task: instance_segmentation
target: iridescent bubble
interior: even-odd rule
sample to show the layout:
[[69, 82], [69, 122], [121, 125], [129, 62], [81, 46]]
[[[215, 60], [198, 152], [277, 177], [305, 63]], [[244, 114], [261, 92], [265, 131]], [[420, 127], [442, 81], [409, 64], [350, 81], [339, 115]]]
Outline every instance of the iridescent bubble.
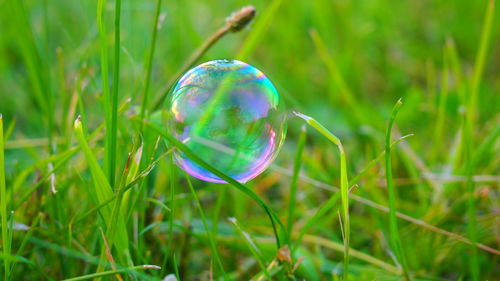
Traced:
[[[206, 162], [240, 182], [244, 183], [262, 173], [275, 158], [283, 141], [286, 132], [285, 115], [280, 104], [280, 99], [277, 91], [269, 79], [260, 71], [251, 65], [235, 60], [214, 60], [202, 64], [191, 69], [180, 78], [174, 87], [170, 97], [170, 107], [169, 130], [177, 139], [181, 141]], [[226, 182], [200, 166], [187, 157], [177, 149], [174, 153], [176, 162], [180, 167], [194, 177], [211, 182], [224, 183]]]

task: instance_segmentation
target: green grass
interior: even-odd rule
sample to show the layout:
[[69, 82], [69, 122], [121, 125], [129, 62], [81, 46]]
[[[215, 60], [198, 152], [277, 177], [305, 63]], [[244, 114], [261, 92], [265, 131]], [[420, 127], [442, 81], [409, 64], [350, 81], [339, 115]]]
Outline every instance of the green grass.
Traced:
[[387, 185], [389, 201], [389, 227], [390, 233], [389, 238], [391, 247], [403, 269], [405, 280], [410, 280], [406, 258], [399, 232], [399, 228], [397, 223], [396, 210], [397, 195], [394, 189], [394, 185], [392, 173], [391, 154], [391, 135], [394, 122], [402, 104], [402, 99], [398, 100], [391, 113], [388, 123], [386, 135], [385, 150], [386, 181]]
[[[500, 29], [498, 1], [343, 1], [339, 0], [293, 1], [166, 1], [158, 0], [38, 1], [0, 1], [0, 213], [1, 219], [0, 280], [161, 280], [170, 273], [180, 280], [497, 280], [500, 255], [498, 240], [500, 113], [498, 109]], [[286, 105], [288, 136], [275, 162], [260, 176], [243, 185], [212, 166], [168, 133], [165, 127], [165, 101], [174, 82], [190, 67], [210, 59], [235, 58], [256, 66], [272, 80]], [[174, 151], [182, 151], [200, 165], [230, 183], [225, 185], [199, 181], [180, 170], [173, 162]], [[405, 106], [394, 106], [394, 101], [401, 97]], [[252, 4], [256, 11], [239, 9]]]
[[340, 222], [341, 231], [344, 242], [344, 260], [343, 279], [346, 280], [348, 279], [349, 252], [350, 230], [349, 207], [349, 189], [347, 176], [346, 155], [342, 143], [339, 138], [314, 119], [301, 113], [294, 113], [299, 117], [303, 119], [303, 120], [331, 142], [338, 147], [340, 164], [340, 195], [342, 206], [342, 219]]
[[[0, 213], [1, 217], [2, 237], [2, 251], [5, 257], [9, 257], [11, 253], [11, 248], [9, 236], [9, 232], [7, 220], [7, 198], [5, 178], [5, 166], [4, 143], [4, 134], [3, 117], [0, 113]], [[10, 280], [10, 260], [6, 259], [4, 261], [4, 280]]]

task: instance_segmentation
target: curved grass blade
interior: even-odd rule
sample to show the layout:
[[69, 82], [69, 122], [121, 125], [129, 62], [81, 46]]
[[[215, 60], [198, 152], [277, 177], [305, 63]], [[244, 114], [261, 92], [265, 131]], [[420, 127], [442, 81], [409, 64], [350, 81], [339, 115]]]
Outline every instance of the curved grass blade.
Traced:
[[[104, 173], [100, 167], [85, 138], [82, 128], [82, 124], [80, 118], [77, 118], [74, 125], [76, 135], [86, 159], [92, 175], [93, 183], [93, 189], [91, 193], [92, 195], [93, 193], [96, 200], [96, 204], [103, 204], [115, 196]], [[105, 222], [105, 226], [109, 226], [112, 224], [116, 224], [116, 235], [111, 239], [108, 237], [109, 242], [114, 241], [118, 249], [119, 257], [121, 261], [128, 260], [128, 238], [125, 223], [122, 216], [119, 216], [116, 221], [112, 221], [112, 216], [113, 210], [111, 206], [106, 205], [101, 209], [99, 210]]]
[[[346, 158], [344, 149], [341, 142], [339, 138], [332, 133], [317, 121], [313, 118], [298, 112], [293, 112], [299, 117], [338, 147], [339, 152], [340, 156], [340, 194], [342, 205], [343, 234], [344, 244], [344, 263], [343, 280], [348, 280], [349, 253], [350, 231], [349, 208], [348, 185], [347, 170]], [[335, 200], [332, 197], [331, 199], [333, 205]]]
[[[251, 198], [260, 206], [264, 209], [268, 216], [271, 222], [276, 239], [277, 247], [278, 249], [281, 248], [281, 243], [279, 235], [276, 226], [276, 222], [280, 226], [282, 231], [286, 233], [286, 229], [275, 213], [272, 209], [270, 209], [264, 201], [257, 196], [254, 192], [244, 185], [215, 168], [200, 158], [192, 151], [185, 145], [174, 137], [160, 129], [156, 126], [148, 122], [146, 125], [151, 129], [163, 137], [172, 145], [180, 150], [189, 158], [205, 169], [222, 179], [229, 183], [247, 195]], [[284, 235], [286, 240], [285, 239], [285, 244], [288, 244], [288, 239], [287, 235]]]

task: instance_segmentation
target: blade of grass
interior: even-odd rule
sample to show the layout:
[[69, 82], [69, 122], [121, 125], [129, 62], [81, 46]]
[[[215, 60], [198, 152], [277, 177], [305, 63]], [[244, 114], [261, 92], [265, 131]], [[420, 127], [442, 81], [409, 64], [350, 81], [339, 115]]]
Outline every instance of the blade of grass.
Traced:
[[111, 135], [110, 139], [111, 145], [107, 148], [111, 149], [109, 155], [109, 167], [110, 173], [108, 176], [110, 185], [114, 190], [115, 186], [116, 160], [117, 144], [117, 136], [118, 130], [117, 126], [118, 112], [118, 95], [120, 72], [120, 45], [121, 27], [120, 23], [121, 17], [121, 0], [115, 0], [115, 27], [114, 62], [112, 91], [111, 106], [111, 123], [110, 130], [106, 133]]
[[288, 217], [287, 228], [289, 235], [292, 231], [295, 218], [295, 209], [296, 195], [297, 189], [298, 177], [302, 163], [302, 156], [306, 140], [307, 135], [307, 131], [305, 126], [303, 126], [300, 133], [297, 146], [297, 150], [295, 156], [293, 171], [290, 187], [289, 202], [289, 208]]
[[[464, 132], [464, 147], [465, 170], [467, 178], [466, 189], [468, 194], [467, 207], [467, 219], [468, 217], [467, 229], [468, 235], [471, 241], [476, 242], [478, 234], [476, 217], [477, 209], [474, 196], [475, 187], [472, 178], [474, 170], [474, 160], [472, 155], [474, 150], [475, 120], [477, 120], [477, 103], [482, 75], [484, 70], [486, 57], [492, 32], [492, 27], [495, 8], [495, 0], [490, 0], [487, 5], [483, 25], [479, 47], [475, 62], [471, 84], [470, 95], [468, 101]], [[480, 280], [480, 268], [477, 248], [471, 246], [471, 258], [469, 264], [470, 273], [474, 281]]]
[[[136, 184], [142, 179], [148, 175], [158, 162], [161, 159], [165, 156], [171, 153], [171, 150], [170, 150], [163, 154], [154, 161], [133, 179], [129, 181], [125, 187], [123, 188], [123, 192], [127, 192]], [[93, 214], [98, 211], [105, 206], [110, 203], [117, 198], [117, 194], [114, 194], [113, 196], [101, 203], [97, 206], [77, 218], [72, 224], [73, 225], [77, 224], [81, 222], [87, 217]], [[170, 208], [169, 210], [167, 206], [168, 211], [170, 211]]]
[[[63, 167], [64, 163], [72, 157], [79, 150], [80, 146], [71, 147], [64, 151], [56, 155], [53, 155], [34, 164], [30, 167], [26, 169], [20, 174], [24, 175], [17, 177], [13, 185], [14, 193], [18, 190], [28, 174], [32, 173], [37, 167], [44, 166], [48, 163], [56, 163], [51, 171], [48, 171], [46, 175], [43, 178], [30, 188], [28, 190], [15, 204], [13, 209], [17, 209], [21, 204], [25, 202], [30, 195], [50, 177], [50, 175], [57, 171], [59, 169]], [[97, 139], [99, 135], [104, 127], [105, 123], [101, 123], [87, 138], [87, 144]], [[121, 104], [118, 112], [121, 112], [126, 109], [130, 102], [128, 100]]]
[[348, 280], [349, 253], [350, 231], [349, 208], [349, 196], [348, 194], [349, 190], [347, 174], [347, 170], [346, 157], [344, 149], [342, 144], [339, 138], [332, 133], [317, 121], [313, 118], [308, 116], [301, 113], [295, 112], [295, 115], [301, 118], [308, 124], [331, 142], [337, 146], [339, 151], [340, 157], [340, 193], [342, 209], [343, 230], [344, 248], [344, 263], [343, 280]]
[[156, 270], [162, 269], [158, 266], [154, 265], [137, 265], [139, 266], [135, 266], [121, 269], [107, 271], [96, 273], [85, 275], [67, 279], [62, 280], [65, 281], [74, 281], [85, 280], [94, 279], [106, 276], [113, 275], [121, 273], [126, 273], [133, 272], [137, 270], [158, 269]]
[[244, 240], [250, 251], [257, 261], [259, 265], [259, 266], [268, 280], [272, 280], [272, 279], [265, 265], [265, 262], [261, 252], [260, 252], [258, 248], [248, 233], [242, 230], [237, 221], [236, 218], [232, 217], [228, 219], [234, 227], [238, 233]]
[[[449, 77], [450, 67], [448, 61], [448, 54], [451, 50], [451, 43], [449, 38], [443, 51], [443, 65], [441, 81], [441, 88], [439, 94], [439, 98], [437, 112], [435, 127], [434, 139], [433, 144], [433, 157], [437, 156], [441, 150], [442, 144], [443, 143], [442, 139], [444, 127], [446, 116], [446, 108], [448, 96]], [[441, 196], [435, 196], [438, 198]]]
[[396, 103], [393, 109], [388, 123], [386, 135], [385, 150], [386, 178], [389, 201], [389, 220], [390, 238], [390, 242], [391, 246], [403, 268], [403, 273], [406, 280], [410, 280], [406, 259], [400, 238], [399, 231], [397, 223], [396, 210], [396, 194], [394, 188], [392, 173], [391, 160], [391, 137], [392, 127], [398, 112], [402, 104], [401, 99]]
[[[174, 216], [176, 208], [176, 202], [174, 198], [176, 190], [175, 187], [176, 187], [175, 180], [177, 180], [177, 174], [175, 168], [174, 170], [174, 165], [173, 154], [170, 154], [168, 171], [169, 177], [169, 182], [170, 190], [169, 194], [170, 208], [171, 209], [168, 220], [168, 230], [167, 234], [170, 239], [168, 239], [166, 248], [168, 254], [166, 254], [164, 258], [163, 263], [162, 275], [166, 275], [164, 269], [166, 268], [169, 258], [171, 258], [175, 269], [177, 270], [177, 264], [175, 258], [175, 252], [172, 248], [173, 242], [173, 238]], [[179, 276], [177, 272], [177, 279], [180, 281]]]
[[199, 199], [193, 186], [188, 174], [184, 173], [184, 175], [187, 181], [189, 189], [192, 194], [201, 217], [209, 242], [212, 252], [213, 255], [222, 274], [224, 280], [229, 280], [227, 275], [225, 271], [216, 246], [215, 241], [210, 230], [206, 221], [205, 215]]
[[352, 91], [347, 84], [337, 64], [334, 59], [329, 52], [326, 45], [323, 41], [319, 34], [315, 29], [311, 29], [309, 32], [311, 38], [320, 57], [323, 61], [326, 66], [332, 77], [332, 80], [339, 92], [339, 98], [344, 99], [351, 112], [354, 116], [357, 122], [362, 123], [367, 123], [365, 117], [367, 112], [362, 112], [359, 110], [363, 107], [358, 106], [360, 101], [355, 99]]
[[[276, 238], [277, 248], [281, 248], [281, 242], [276, 227], [276, 223], [281, 227], [282, 231], [286, 233], [286, 229], [273, 210], [269, 208], [265, 202], [257, 196], [254, 192], [244, 185], [215, 168], [197, 156], [195, 152], [191, 151], [188, 147], [174, 137], [160, 129], [154, 125], [149, 122], [145, 124], [151, 129], [164, 138], [173, 146], [177, 148], [185, 154], [189, 158], [205, 169], [232, 185], [247, 195], [255, 201], [258, 205], [262, 207], [268, 216], [271, 222], [274, 232]], [[288, 235], [285, 235], [285, 244], [288, 244]]]
[[[159, 24], [158, 24], [161, 7], [161, 0], [157, 0], [154, 19], [152, 35], [149, 52], [147, 64], [146, 71], [145, 85], [144, 90], [142, 103], [140, 116], [140, 120], [143, 120], [147, 116], [148, 100], [150, 88], [152, 65], [155, 50], [157, 34], [159, 28]], [[143, 122], [140, 122], [140, 131], [142, 134], [143, 128]]]
[[[10, 250], [11, 248], [8, 237], [7, 209], [6, 183], [5, 174], [5, 164], [4, 145], [3, 122], [3, 116], [4, 115], [0, 114], [0, 213], [1, 217], [2, 237], [2, 250], [5, 255], [10, 256], [11, 254]], [[10, 259], [4, 259], [4, 280], [9, 281], [10, 279]]]
[[[25, 248], [28, 243], [29, 239], [31, 238], [33, 234], [36, 229], [39, 222], [43, 217], [43, 213], [40, 212], [35, 218], [31, 224], [27, 232], [24, 236], [20, 245], [17, 251], [17, 254], [22, 256]], [[11, 267], [11, 272], [15, 270], [16, 262], [14, 262]]]
[[[375, 258], [374, 257], [360, 251], [350, 248], [350, 256], [357, 259], [362, 260], [370, 264], [372, 264], [389, 272], [399, 274], [402, 272], [398, 268], [383, 261]], [[304, 235], [304, 242], [309, 243], [313, 243], [317, 245], [322, 245], [331, 249], [338, 251], [344, 251], [343, 245], [327, 239], [320, 237], [312, 235]]]
[[100, 42], [100, 54], [101, 74], [101, 78], [103, 97], [103, 104], [105, 115], [106, 132], [105, 143], [104, 165], [104, 169], [109, 180], [112, 173], [110, 163], [112, 147], [111, 135], [110, 131], [111, 127], [111, 99], [109, 90], [109, 79], [108, 50], [107, 35], [105, 19], [104, 13], [105, 15], [106, 0], [97, 0], [97, 23]]
[[[403, 220], [427, 229], [431, 231], [448, 237], [460, 242], [473, 246], [477, 247], [477, 248], [496, 255], [500, 255], [500, 250], [495, 249], [481, 243], [473, 242], [465, 237], [455, 233], [439, 228], [424, 221], [410, 216], [400, 212], [396, 212], [397, 217]], [[385, 206], [360, 196], [351, 193], [350, 198], [364, 205], [368, 206], [385, 213], [389, 213], [389, 208]], [[311, 178], [304, 175], [299, 175], [300, 180], [310, 184], [319, 188], [339, 193], [339, 188], [332, 185], [328, 184], [322, 182]], [[292, 173], [285, 173], [286, 169], [282, 168], [276, 171], [285, 174], [289, 175]], [[331, 212], [337, 212], [336, 206]]]
[[[118, 189], [115, 194], [116, 199], [113, 206], [111, 215], [103, 242], [104, 242], [104, 246], [101, 250], [101, 260], [103, 260], [107, 257], [111, 257], [109, 261], [113, 260], [111, 253], [111, 249], [113, 246], [115, 239], [116, 225], [118, 225], [113, 222], [117, 222], [119, 214], [123, 215], [126, 211], [121, 209], [121, 206], [126, 187], [125, 186], [128, 173], [130, 165], [131, 158], [131, 154], [129, 154], [124, 170], [123, 175], [121, 178], [121, 182], [118, 186]], [[118, 248], [118, 252], [126, 256], [128, 251], [126, 249]], [[98, 267], [97, 272], [101, 272], [104, 268], [104, 267], [101, 263]], [[124, 231], [123, 229], [119, 229], [119, 231]], [[114, 267], [113, 263], [110, 264]]]
[[[114, 194], [104, 173], [100, 167], [87, 142], [83, 134], [81, 118], [76, 118], [74, 126], [75, 133], [89, 166], [92, 175], [93, 183], [93, 189], [91, 193], [95, 198], [97, 204], [102, 204], [114, 196]], [[118, 257], [120, 261], [128, 261], [128, 239], [124, 221], [122, 216], [120, 216], [113, 222], [112, 217], [113, 209], [109, 206], [105, 206], [99, 211], [104, 219], [104, 227], [109, 228], [111, 224], [116, 225], [117, 230], [115, 243], [116, 243], [118, 249], [120, 249]]]
[[481, 35], [478, 52], [475, 61], [471, 85], [468, 107], [468, 121], [471, 131], [473, 131], [476, 118], [477, 110], [477, 103], [479, 92], [479, 88], [481, 83], [482, 75], [484, 71], [486, 58], [492, 33], [492, 28], [495, 10], [495, 0], [489, 0], [486, 9]]
[[[292, 249], [294, 251], [300, 245], [302, 238], [306, 233], [309, 229], [312, 226], [322, 217], [327, 213], [330, 212], [336, 213], [338, 210], [338, 208], [334, 208], [337, 202], [340, 198], [340, 192], [337, 192], [335, 195], [330, 197], [327, 202], [321, 205], [313, 216], [307, 220], [306, 224], [302, 227]], [[376, 164], [381, 161], [385, 154], [385, 150], [376, 157], [376, 158], [371, 161], [354, 177], [350, 180], [348, 186], [354, 186], [359, 180], [369, 170]], [[393, 142], [390, 146], [395, 146], [400, 142], [413, 135], [406, 135]]]

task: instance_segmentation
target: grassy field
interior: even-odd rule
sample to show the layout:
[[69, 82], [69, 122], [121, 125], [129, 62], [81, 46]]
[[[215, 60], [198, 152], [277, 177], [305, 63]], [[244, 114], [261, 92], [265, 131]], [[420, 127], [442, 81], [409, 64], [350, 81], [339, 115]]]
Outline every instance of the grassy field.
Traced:
[[[500, 280], [500, 13], [493, 0], [463, 1], [274, 0], [236, 1], [95, 0], [91, 1], [37, 0], [0, 0], [0, 199], [1, 231], [0, 280], [371, 280]], [[263, 174], [244, 185], [224, 176], [168, 133], [163, 125], [148, 121], [167, 109], [163, 98], [171, 85], [190, 65], [221, 58], [243, 60], [261, 69], [275, 84], [289, 112], [287, 139], [277, 159]], [[172, 163], [173, 148], [184, 152], [231, 184], [212, 184], [191, 177]], [[233, 33], [224, 21], [231, 13], [250, 3], [257, 11], [253, 22]]]

